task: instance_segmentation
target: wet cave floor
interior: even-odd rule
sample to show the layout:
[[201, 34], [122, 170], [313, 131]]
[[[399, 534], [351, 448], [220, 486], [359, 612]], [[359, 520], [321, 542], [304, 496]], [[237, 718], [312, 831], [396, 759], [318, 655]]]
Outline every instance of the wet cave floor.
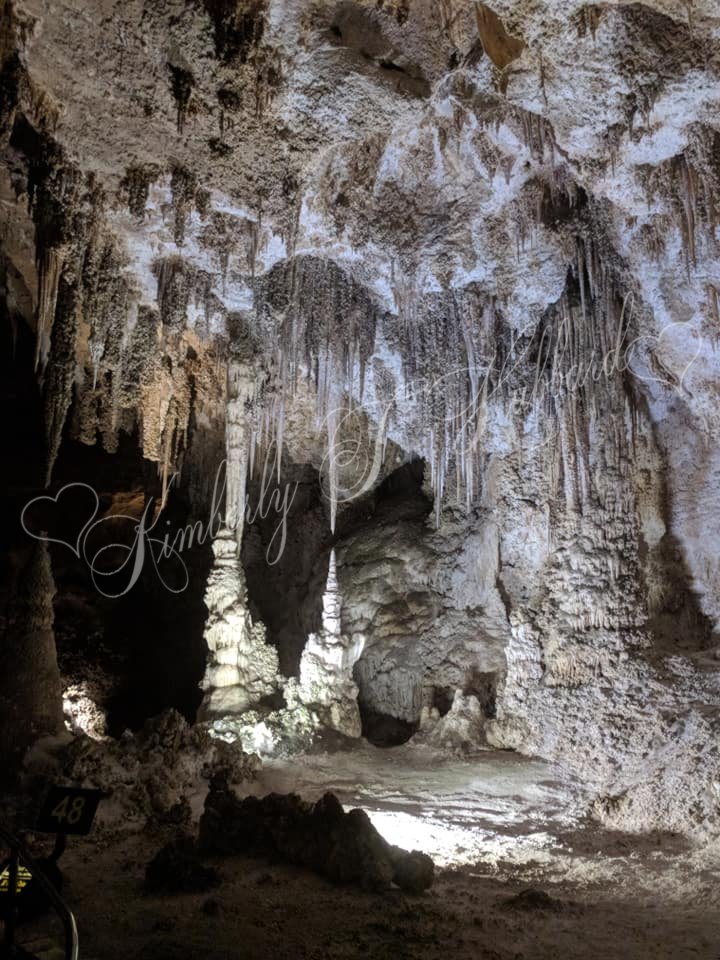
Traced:
[[[337, 886], [307, 871], [283, 863], [240, 857], [206, 859], [221, 872], [222, 884], [210, 893], [159, 896], [143, 893], [144, 866], [168, 836], [164, 831], [118, 829], [71, 840], [63, 860], [66, 899], [78, 918], [82, 960], [251, 960], [376, 958], [380, 960], [435, 958], [530, 960], [537, 958], [701, 958], [720, 960], [720, 858], [718, 849], [696, 849], [680, 837], [669, 835], [636, 836], [603, 830], [586, 817], [587, 801], [581, 786], [565, 781], [546, 764], [491, 750], [467, 760], [446, 759], [415, 745], [382, 750], [367, 744], [354, 750], [266, 761], [252, 794], [295, 791], [311, 801], [332, 789], [346, 806], [364, 807], [378, 830], [392, 843], [432, 854], [437, 866], [435, 886], [421, 896], [409, 896], [396, 889], [379, 895]], [[26, 934], [38, 947], [51, 928], [47, 920]]]

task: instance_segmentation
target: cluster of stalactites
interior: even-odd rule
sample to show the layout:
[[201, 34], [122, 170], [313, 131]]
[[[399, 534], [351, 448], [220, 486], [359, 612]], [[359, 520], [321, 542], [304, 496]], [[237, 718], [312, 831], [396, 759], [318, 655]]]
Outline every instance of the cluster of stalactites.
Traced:
[[265, 276], [256, 280], [256, 322], [260, 337], [275, 360], [276, 369], [284, 387], [289, 387], [291, 394], [300, 377], [307, 376], [314, 382], [321, 398], [327, 398], [331, 385], [340, 377], [339, 388], [352, 392], [357, 375], [360, 396], [364, 391], [365, 367], [374, 350], [378, 310], [368, 291], [331, 260], [307, 256], [297, 257], [277, 265]]
[[622, 296], [615, 272], [590, 236], [576, 237], [576, 257], [569, 270], [566, 288], [558, 302], [518, 333], [505, 322], [498, 301], [473, 288], [432, 296], [415, 294], [406, 279], [399, 286], [396, 298], [398, 309], [396, 348], [402, 357], [405, 388], [414, 401], [419, 428], [416, 435], [417, 450], [427, 461], [438, 521], [444, 496], [469, 509], [479, 496], [493, 410], [512, 425], [520, 457], [540, 452], [557, 462], [558, 482], [564, 485], [568, 507], [579, 508], [589, 495], [589, 424], [622, 400], [623, 391], [619, 389], [627, 362], [626, 354], [635, 313], [632, 300]]
[[224, 380], [207, 360], [219, 352], [215, 345], [198, 341], [196, 330], [187, 330], [186, 315], [190, 296], [205, 303], [206, 328], [213, 308], [207, 277], [175, 256], [157, 264], [159, 311], [136, 305], [137, 295], [127, 271], [127, 261], [103, 218], [104, 194], [93, 175], [84, 176], [50, 137], [34, 129], [26, 119], [18, 118], [13, 133], [15, 146], [28, 157], [30, 210], [35, 223], [38, 282], [35, 366], [43, 388], [47, 447], [46, 480], [49, 484], [69, 412], [73, 408], [72, 435], [86, 443], [101, 441], [110, 453], [117, 448], [119, 432], [139, 425], [144, 456], [159, 463], [164, 490], [186, 444], [193, 397], [222, 399]]
[[245, 410], [249, 421], [247, 464], [249, 471], [262, 470], [268, 459], [268, 450], [275, 449], [273, 460], [279, 481], [288, 405], [306, 382], [315, 394], [314, 428], [317, 432], [318, 446], [327, 451], [324, 461], [329, 473], [331, 525], [334, 529], [337, 510], [337, 480], [333, 448], [337, 441], [340, 421], [344, 419], [348, 403], [351, 409], [356, 397], [361, 402], [365, 392], [366, 366], [374, 351], [379, 310], [365, 288], [330, 260], [312, 257], [298, 257], [282, 263], [255, 281], [255, 314], [251, 321], [260, 352], [271, 359], [269, 367], [256, 368], [254, 393]]
[[685, 151], [650, 169], [642, 167], [641, 172], [646, 179], [648, 198], [663, 197], [669, 202], [670, 214], [680, 232], [684, 257], [688, 274], [697, 267], [701, 244], [706, 245], [708, 255], [717, 255], [717, 243], [716, 234], [718, 223], [717, 197], [720, 190], [720, 134], [709, 127], [694, 123], [688, 130], [688, 144]]
[[[378, 312], [364, 289], [331, 262], [306, 257], [280, 266], [258, 281], [256, 315], [250, 322], [258, 335], [258, 353], [274, 357], [272, 367], [255, 367], [253, 395], [244, 408], [250, 424], [244, 461], [251, 472], [266, 462], [266, 450], [276, 447], [277, 480], [286, 428], [287, 407], [302, 380], [310, 382], [315, 393], [317, 445], [324, 450], [325, 486], [331, 505], [331, 526], [335, 524], [339, 494], [343, 491], [342, 462], [349, 438], [342, 435], [348, 424], [379, 436], [365, 438], [368, 464], [377, 469], [373, 448], [384, 450], [386, 428], [393, 423], [405, 430], [408, 446], [426, 460], [439, 522], [443, 502], [449, 499], [470, 509], [480, 494], [493, 409], [512, 423], [521, 457], [546, 447], [569, 505], [577, 507], [587, 498], [589, 487], [588, 422], [599, 417], [617, 395], [623, 371], [622, 355], [633, 319], [633, 302], [621, 294], [616, 272], [587, 229], [576, 237], [576, 255], [570, 266], [565, 291], [557, 303], [519, 332], [506, 323], [496, 298], [471, 285], [463, 290], [432, 294], [419, 291], [412, 275], [396, 270], [393, 282], [397, 315], [384, 317], [383, 334], [389, 348], [401, 358], [401, 377], [391, 373], [376, 356], [372, 365], [375, 397], [364, 396], [366, 363], [374, 348]], [[348, 416], [354, 404], [368, 412], [364, 424]]]

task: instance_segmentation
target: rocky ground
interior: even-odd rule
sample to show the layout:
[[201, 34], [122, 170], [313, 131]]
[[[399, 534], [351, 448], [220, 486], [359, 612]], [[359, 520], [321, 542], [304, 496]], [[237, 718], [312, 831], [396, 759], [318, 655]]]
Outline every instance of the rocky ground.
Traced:
[[506, 753], [489, 752], [473, 760], [438, 761], [429, 752], [407, 747], [383, 751], [367, 747], [357, 752], [315, 756], [267, 765], [252, 790], [258, 794], [295, 785], [310, 799], [332, 786], [346, 803], [359, 802], [389, 841], [406, 846], [413, 842], [434, 856], [439, 867], [433, 887], [421, 896], [409, 896], [398, 890], [377, 894], [337, 887], [305, 870], [269, 860], [243, 857], [204, 858], [220, 872], [220, 885], [199, 894], [149, 895], [143, 889], [146, 863], [167, 837], [159, 829], [105, 832], [72, 841], [62, 863], [67, 877], [66, 895], [78, 918], [83, 957], [93, 960], [144, 958], [155, 960], [264, 960], [268, 958], [389, 958], [443, 957], [530, 960], [537, 958], [718, 958], [720, 938], [717, 849], [694, 849], [677, 834], [634, 836], [602, 830], [584, 816], [582, 790], [555, 778], [556, 770]]

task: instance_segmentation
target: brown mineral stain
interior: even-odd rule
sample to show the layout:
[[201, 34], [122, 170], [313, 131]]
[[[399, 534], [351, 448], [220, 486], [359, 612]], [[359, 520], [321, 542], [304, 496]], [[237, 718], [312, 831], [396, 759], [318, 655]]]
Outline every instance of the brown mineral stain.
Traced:
[[478, 2], [476, 6], [476, 17], [481, 41], [484, 51], [498, 68], [503, 69], [520, 56], [525, 46], [524, 40], [509, 35], [499, 17], [484, 3]]

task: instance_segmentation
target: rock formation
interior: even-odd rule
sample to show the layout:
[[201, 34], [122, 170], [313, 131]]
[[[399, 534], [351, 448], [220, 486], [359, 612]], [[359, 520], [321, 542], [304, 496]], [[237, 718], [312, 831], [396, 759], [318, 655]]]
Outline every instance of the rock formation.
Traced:
[[241, 713], [273, 693], [278, 688], [278, 659], [276, 651], [266, 643], [262, 624], [254, 625], [247, 607], [247, 596], [244, 571], [239, 557], [246, 510], [247, 456], [251, 437], [253, 405], [257, 402], [256, 381], [250, 357], [246, 355], [230, 364], [226, 427], [225, 514], [223, 527], [217, 534], [213, 547], [215, 561], [210, 575], [205, 599], [209, 612], [206, 633], [209, 655], [203, 686], [206, 692], [200, 715], [207, 719]]
[[305, 803], [297, 796], [271, 794], [261, 799], [249, 796], [240, 802], [222, 782], [213, 782], [200, 823], [199, 848], [206, 853], [272, 855], [309, 867], [339, 884], [355, 884], [366, 890], [378, 892], [386, 890], [394, 883], [408, 893], [421, 893], [433, 884], [434, 867], [432, 859], [418, 851], [407, 852], [386, 842], [373, 827], [364, 811], [357, 809], [346, 812], [334, 794], [327, 794], [314, 804]]
[[206, 601], [209, 611], [206, 635], [209, 650], [208, 663], [203, 681], [205, 696], [200, 716], [205, 719], [242, 713], [273, 693], [278, 687], [278, 653], [266, 643], [262, 623], [254, 624], [248, 611], [244, 575], [239, 561], [235, 534], [223, 530], [217, 537], [213, 546], [215, 560], [208, 582]]
[[360, 737], [361, 725], [357, 702], [358, 689], [352, 678], [352, 668], [360, 653], [341, 632], [342, 603], [337, 578], [336, 556], [333, 549], [330, 556], [326, 587], [322, 597], [322, 626], [319, 634], [311, 633], [301, 657], [297, 697], [302, 703], [320, 713], [323, 724], [350, 737]]
[[47, 545], [39, 541], [33, 547], [25, 565], [19, 570], [15, 584], [16, 600], [12, 617], [6, 622], [0, 664], [0, 708], [3, 717], [0, 750], [11, 768], [10, 759], [20, 759], [24, 750], [43, 737], [56, 735], [63, 730], [61, 685], [53, 634], [53, 600], [55, 591]]

